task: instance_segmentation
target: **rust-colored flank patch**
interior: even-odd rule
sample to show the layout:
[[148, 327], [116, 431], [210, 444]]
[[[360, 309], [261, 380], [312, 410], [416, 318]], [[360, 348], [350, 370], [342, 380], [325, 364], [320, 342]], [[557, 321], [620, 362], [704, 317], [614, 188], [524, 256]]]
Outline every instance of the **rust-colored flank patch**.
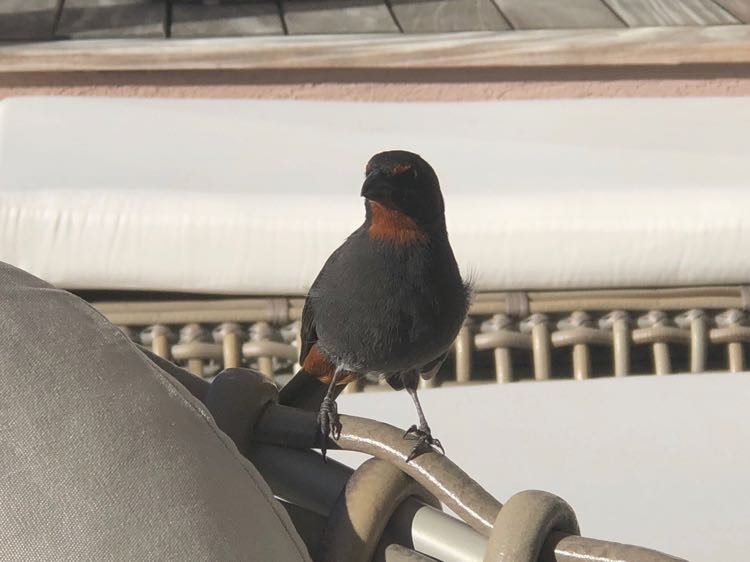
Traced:
[[371, 224], [368, 231], [370, 239], [377, 239], [389, 241], [398, 244], [409, 244], [426, 240], [426, 233], [421, 229], [413, 219], [397, 209], [393, 209], [374, 201], [370, 200], [369, 204], [371, 212]]
[[[330, 384], [336, 369], [335, 365], [321, 353], [316, 345], [311, 348], [306, 357], [302, 366], [305, 372], [318, 379], [325, 384]], [[336, 385], [342, 385], [350, 383], [357, 378], [355, 374], [348, 372], [342, 372], [339, 377]]]

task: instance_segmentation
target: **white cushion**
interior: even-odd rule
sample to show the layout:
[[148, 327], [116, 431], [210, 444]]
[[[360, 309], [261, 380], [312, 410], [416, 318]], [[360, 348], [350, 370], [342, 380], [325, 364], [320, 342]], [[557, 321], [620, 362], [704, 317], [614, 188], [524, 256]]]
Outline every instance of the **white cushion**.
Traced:
[[654, 286], [745, 282], [750, 278], [749, 155], [746, 132], [750, 123], [750, 98], [638, 99], [463, 103], [390, 103], [70, 98], [14, 98], [0, 102], [0, 258], [66, 288], [142, 289], [232, 293], [305, 293], [329, 253], [363, 220], [363, 204], [359, 192], [365, 163], [374, 152], [401, 147], [418, 152], [436, 167], [445, 193], [449, 231], [461, 268], [475, 278], [478, 289], [507, 289]]

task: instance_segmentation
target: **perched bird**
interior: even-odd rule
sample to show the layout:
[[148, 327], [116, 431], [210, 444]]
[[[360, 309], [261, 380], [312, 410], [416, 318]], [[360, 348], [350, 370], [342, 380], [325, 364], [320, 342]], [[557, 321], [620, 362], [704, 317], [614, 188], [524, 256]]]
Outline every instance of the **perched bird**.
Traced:
[[375, 154], [367, 164], [361, 194], [365, 199], [365, 220], [328, 259], [311, 287], [304, 306], [301, 329], [300, 370], [280, 392], [280, 404], [318, 411], [323, 456], [328, 435], [338, 438], [341, 430], [335, 400], [345, 385], [359, 377], [376, 374], [384, 378], [395, 389], [405, 388], [414, 401], [420, 422], [404, 434], [417, 440], [408, 460], [434, 447], [443, 448], [432, 436], [417, 396], [418, 377], [431, 378], [439, 370], [467, 314], [470, 291], [460, 274], [447, 235], [443, 200], [438, 179], [432, 167], [418, 155], [404, 151], [389, 151]]

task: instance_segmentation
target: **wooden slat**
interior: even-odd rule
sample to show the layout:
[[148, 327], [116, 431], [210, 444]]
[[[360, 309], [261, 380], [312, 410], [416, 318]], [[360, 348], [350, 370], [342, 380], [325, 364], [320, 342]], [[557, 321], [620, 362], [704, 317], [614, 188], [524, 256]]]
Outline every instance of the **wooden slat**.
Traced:
[[0, 40], [33, 40], [48, 39], [52, 38], [57, 0], [0, 0]]
[[722, 26], [698, 28], [673, 27], [608, 30], [578, 30], [490, 32], [451, 34], [383, 34], [316, 36], [274, 36], [201, 40], [102, 40], [9, 44], [0, 47], [0, 72], [88, 71], [93, 70], [293, 69], [308, 68], [461, 68], [496, 67], [519, 68], [561, 66], [651, 65], [750, 63], [750, 26]]
[[718, 4], [729, 12], [736, 18], [746, 23], [750, 23], [750, 0], [714, 0], [714, 2]]
[[287, 0], [282, 3], [283, 14], [289, 34], [317, 34], [391, 32], [399, 32], [398, 28], [383, 0]]
[[624, 23], [600, 0], [494, 0], [515, 29], [555, 29], [578, 28], [608, 28], [623, 27]]
[[79, 39], [98, 38], [123, 38], [127, 37], [146, 38], [165, 37], [164, 22], [166, 11], [165, 1], [139, 0], [66, 0], [56, 32], [57, 37], [67, 37]]
[[652, 26], [672, 26], [713, 25], [738, 23], [738, 20], [711, 0], [605, 0], [614, 11], [631, 27]]
[[226, 37], [280, 34], [284, 33], [283, 27], [277, 4], [273, 2], [247, 3], [226, 2], [211, 5], [180, 2], [173, 4], [170, 35], [174, 38], [209, 37]]
[[403, 31], [407, 33], [479, 31], [504, 30], [509, 28], [508, 23], [491, 0], [391, 0], [392, 10]]

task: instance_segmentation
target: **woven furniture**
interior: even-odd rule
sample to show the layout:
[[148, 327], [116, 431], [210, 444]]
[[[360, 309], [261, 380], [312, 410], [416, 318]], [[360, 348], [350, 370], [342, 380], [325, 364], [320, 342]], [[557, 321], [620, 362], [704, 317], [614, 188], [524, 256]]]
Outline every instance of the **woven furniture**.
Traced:
[[[437, 379], [428, 384], [465, 384], [475, 382], [508, 383], [521, 380], [546, 380], [552, 378], [574, 378], [580, 380], [601, 376], [662, 375], [679, 372], [742, 371], [745, 367], [745, 344], [750, 341], [750, 329], [745, 311], [750, 304], [750, 290], [743, 286], [668, 289], [490, 293], [477, 294], [468, 319], [453, 347], [453, 362], [447, 362]], [[168, 300], [100, 300], [90, 295], [95, 306], [134, 340], [152, 348], [155, 353], [187, 367], [191, 372], [209, 378], [224, 367], [250, 366], [282, 384], [295, 368], [299, 319], [304, 301], [300, 298], [205, 298], [188, 300], [174, 295]], [[350, 384], [349, 391], [388, 388], [374, 380]]]

